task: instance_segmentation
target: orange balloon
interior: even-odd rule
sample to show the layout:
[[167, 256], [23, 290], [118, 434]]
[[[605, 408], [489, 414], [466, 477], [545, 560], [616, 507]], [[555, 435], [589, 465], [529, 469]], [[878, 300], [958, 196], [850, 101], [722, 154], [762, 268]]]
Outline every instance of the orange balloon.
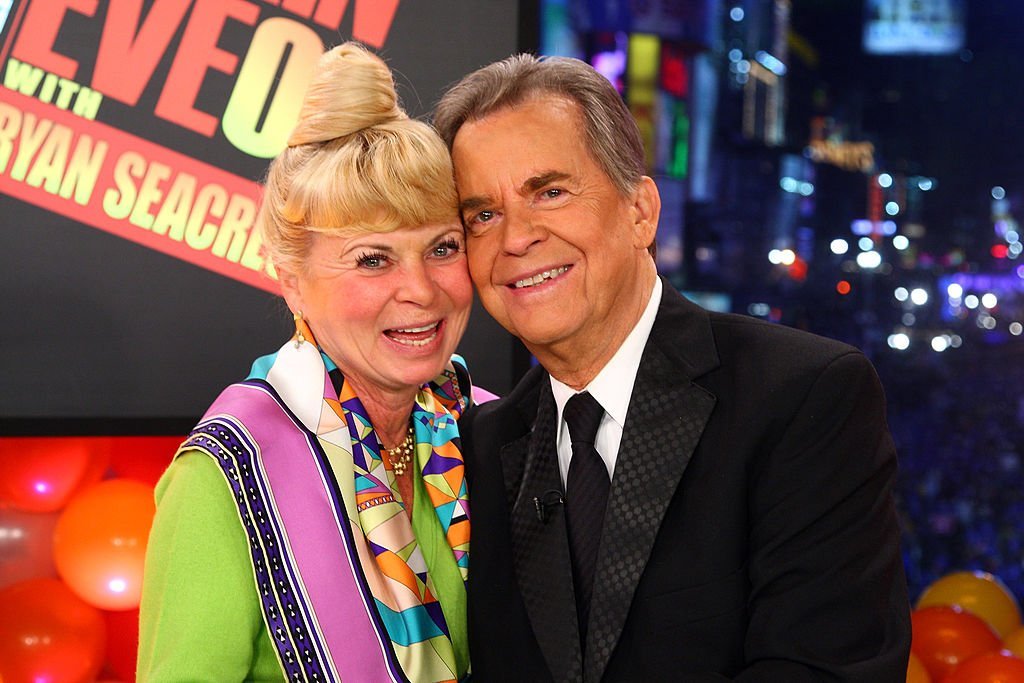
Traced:
[[932, 680], [926, 668], [917, 656], [912, 651], [909, 657], [907, 674], [906, 679], [906, 683], [932, 683]]
[[1019, 683], [1024, 682], [1024, 660], [1014, 656], [1005, 652], [992, 652], [979, 655], [970, 659], [956, 667], [943, 683]]
[[95, 680], [103, 664], [105, 645], [105, 625], [100, 612], [77, 597], [58, 579], [43, 578], [25, 581], [0, 590], [0, 680], [12, 683], [44, 681], [51, 683], [82, 683]]
[[139, 606], [146, 545], [155, 510], [152, 487], [136, 481], [112, 479], [100, 483], [72, 499], [58, 520], [53, 539], [54, 558], [58, 574], [77, 595], [93, 606], [108, 610], [127, 610]]
[[109, 454], [97, 447], [98, 440], [86, 437], [0, 437], [0, 504], [6, 504], [27, 512], [53, 512], [61, 509], [75, 493], [84, 490], [101, 479], [109, 462]]
[[938, 579], [925, 589], [915, 605], [919, 608], [940, 605], [957, 606], [981, 618], [989, 624], [1001, 638], [1022, 625], [1021, 611], [1017, 600], [1010, 590], [994, 575], [982, 571], [968, 572], [964, 571], [949, 574]]
[[1003, 647], [1017, 657], [1024, 658], [1024, 626], [1016, 629], [1003, 638]]
[[960, 664], [970, 658], [980, 654], [999, 650], [1002, 644], [994, 631], [980, 618], [957, 607], [945, 606], [933, 606], [913, 610], [912, 615], [912, 651], [920, 660], [934, 681], [941, 681]]

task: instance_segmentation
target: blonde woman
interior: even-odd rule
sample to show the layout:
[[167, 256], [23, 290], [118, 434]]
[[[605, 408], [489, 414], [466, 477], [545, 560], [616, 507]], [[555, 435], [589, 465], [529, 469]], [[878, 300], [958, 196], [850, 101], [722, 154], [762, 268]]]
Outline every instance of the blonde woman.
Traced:
[[296, 324], [296, 334], [275, 354], [256, 360], [248, 379], [225, 389], [183, 444], [157, 488], [158, 509], [148, 549], [142, 604], [138, 672], [140, 681], [318, 680], [377, 681], [457, 681], [469, 671], [465, 602], [469, 520], [457, 421], [471, 399], [468, 374], [454, 350], [466, 327], [472, 296], [449, 154], [430, 126], [410, 119], [398, 105], [391, 72], [381, 60], [358, 45], [346, 44], [328, 51], [319, 63], [289, 145], [270, 165], [258, 222]]

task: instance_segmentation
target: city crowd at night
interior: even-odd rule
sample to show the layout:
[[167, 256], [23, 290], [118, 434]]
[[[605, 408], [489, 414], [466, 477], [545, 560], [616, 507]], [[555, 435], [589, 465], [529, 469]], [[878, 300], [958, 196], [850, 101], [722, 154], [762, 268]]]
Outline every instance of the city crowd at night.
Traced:
[[[865, 351], [875, 364], [887, 392], [889, 422], [899, 455], [898, 503], [904, 529], [903, 550], [912, 600], [943, 574], [977, 569], [997, 575], [1017, 596], [1024, 596], [1021, 521], [1024, 517], [1024, 477], [1020, 449], [1024, 439], [1024, 266], [1018, 222], [1024, 190], [1024, 148], [1017, 120], [1024, 98], [1017, 83], [1024, 67], [1019, 48], [1021, 9], [1010, 2], [879, 2], [795, 0], [791, 2], [724, 2], [712, 38], [700, 46], [663, 39], [660, 52], [627, 33], [610, 30], [627, 15], [569, 3], [547, 2], [548, 40], [565, 40], [563, 52], [589, 58], [620, 84], [636, 115], [651, 117], [654, 163], [672, 218], [672, 190], [679, 186], [678, 226], [662, 223], [660, 267], [679, 288], [705, 304], [753, 315], [849, 342]], [[653, 49], [660, 57], [659, 86], [651, 97], [630, 92], [630, 82], [643, 81], [635, 62]], [[687, 117], [688, 149], [671, 145], [681, 111]], [[677, 154], [689, 153], [688, 176], [679, 175], [673, 163]], [[645, 16], [628, 16], [637, 32], [646, 31]], [[564, 26], [583, 23], [592, 32], [572, 35]], [[688, 55], [679, 69], [672, 60], [680, 53]], [[665, 112], [674, 112], [675, 124], [664, 123]]]

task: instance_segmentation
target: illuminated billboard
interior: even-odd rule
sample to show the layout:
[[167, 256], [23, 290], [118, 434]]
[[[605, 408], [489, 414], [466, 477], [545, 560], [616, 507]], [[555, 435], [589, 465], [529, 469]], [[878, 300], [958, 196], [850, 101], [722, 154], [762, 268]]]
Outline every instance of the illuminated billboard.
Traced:
[[866, 14], [863, 33], [863, 49], [870, 54], [951, 54], [959, 52], [963, 48], [965, 37], [965, 4], [963, 0], [866, 0], [865, 6]]
[[[399, 94], [411, 116], [425, 116], [446, 86], [473, 68], [516, 51], [516, 3], [393, 0], [0, 0], [0, 319], [0, 350], [0, 418], [196, 417], [225, 384], [244, 377], [253, 357], [275, 350], [289, 333], [275, 278], [264, 261], [254, 223], [262, 174], [293, 126], [313, 65], [325, 48], [355, 38], [382, 55], [395, 71]], [[488, 344], [470, 332], [465, 351]]]

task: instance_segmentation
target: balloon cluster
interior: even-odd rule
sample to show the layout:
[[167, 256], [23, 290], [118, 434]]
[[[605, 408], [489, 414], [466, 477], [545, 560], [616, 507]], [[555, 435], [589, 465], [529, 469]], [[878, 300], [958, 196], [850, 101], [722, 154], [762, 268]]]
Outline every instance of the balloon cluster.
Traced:
[[133, 682], [138, 638], [138, 613], [145, 549], [154, 513], [153, 488], [180, 439], [176, 437], [0, 437], [0, 680], [4, 683], [88, 683], [101, 676]]
[[[138, 611], [146, 544], [154, 513], [153, 488], [179, 441], [178, 437], [113, 437], [79, 438], [0, 438], [0, 683], [89, 683], [101, 676], [132, 682], [138, 641]], [[983, 572], [956, 572], [938, 579], [921, 594], [912, 613], [913, 639], [906, 683], [1024, 683], [1024, 627], [1017, 599], [997, 577]]]
[[1014, 595], [997, 577], [988, 572], [954, 572], [942, 577], [927, 587], [918, 598], [911, 616], [913, 632], [911, 653], [906, 683], [1003, 683], [1024, 682], [1024, 628], [1019, 605]]

